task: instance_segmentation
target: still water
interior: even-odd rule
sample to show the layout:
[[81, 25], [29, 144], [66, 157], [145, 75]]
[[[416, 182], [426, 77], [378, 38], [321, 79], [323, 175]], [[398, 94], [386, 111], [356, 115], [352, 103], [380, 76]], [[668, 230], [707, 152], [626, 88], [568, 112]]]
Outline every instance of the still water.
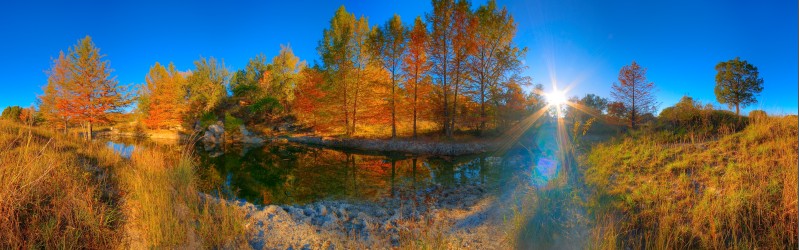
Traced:
[[[205, 192], [235, 199], [241, 199], [257, 204], [302, 204], [324, 199], [367, 201], [408, 193], [434, 185], [449, 187], [476, 184], [484, 185], [490, 189], [497, 190], [516, 176], [524, 175], [536, 185], [543, 185], [556, 176], [559, 169], [557, 162], [547, 157], [533, 156], [532, 152], [521, 149], [511, 149], [506, 152], [454, 157], [432, 157], [390, 153], [377, 153], [324, 148], [291, 143], [271, 143], [257, 147], [230, 146], [221, 154], [210, 154], [198, 147], [195, 154], [200, 187]], [[114, 140], [107, 144], [125, 156], [129, 156], [135, 147], [145, 147], [155, 144]], [[180, 145], [171, 145], [164, 148], [176, 148]]]

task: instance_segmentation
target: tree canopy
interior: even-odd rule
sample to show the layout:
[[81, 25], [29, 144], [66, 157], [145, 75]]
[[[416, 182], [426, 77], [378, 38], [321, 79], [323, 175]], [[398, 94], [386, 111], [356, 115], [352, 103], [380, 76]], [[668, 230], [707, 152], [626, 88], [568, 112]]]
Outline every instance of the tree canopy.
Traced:
[[763, 79], [759, 77], [759, 73], [757, 68], [745, 60], [741, 60], [737, 56], [736, 58], [725, 62], [721, 62], [715, 66], [717, 73], [716, 78], [715, 94], [719, 103], [726, 104], [730, 107], [735, 107], [736, 115], [740, 114], [740, 108], [748, 106], [757, 102], [755, 96], [763, 90]]

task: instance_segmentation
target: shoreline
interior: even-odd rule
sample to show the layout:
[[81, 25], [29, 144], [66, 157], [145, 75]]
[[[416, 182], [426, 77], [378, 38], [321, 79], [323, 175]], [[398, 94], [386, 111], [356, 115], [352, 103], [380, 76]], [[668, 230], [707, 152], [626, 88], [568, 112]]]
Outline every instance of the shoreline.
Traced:
[[[467, 142], [450, 142], [418, 141], [410, 139], [396, 139], [398, 140], [384, 139], [346, 138], [335, 138], [319, 136], [303, 136], [285, 135], [272, 137], [252, 135], [250, 137], [263, 139], [258, 143], [249, 143], [244, 140], [240, 140], [226, 141], [226, 143], [235, 144], [256, 145], [271, 142], [287, 142], [338, 149], [366, 151], [385, 153], [406, 153], [418, 155], [441, 156], [459, 156], [480, 154], [495, 151], [501, 146], [497, 141], [489, 139], [479, 141]], [[173, 140], [180, 141], [185, 139], [185, 135], [177, 131], [146, 131], [139, 134], [132, 132], [106, 131], [98, 131], [94, 133], [99, 136], [134, 138], [144, 138], [160, 140]]]
[[[502, 210], [497, 206], [493, 205], [497, 198], [495, 192], [483, 185], [472, 185], [449, 189], [436, 185], [428, 188], [372, 202], [357, 202], [342, 200], [322, 200], [302, 205], [257, 205], [244, 201], [231, 201], [235, 206], [246, 212], [248, 220], [248, 241], [252, 248], [302, 249], [361, 248], [372, 246], [382, 246], [378, 248], [394, 248], [404, 246], [413, 246], [415, 241], [420, 239], [444, 241], [455, 244], [462, 248], [471, 248], [475, 247], [492, 249], [503, 248], [503, 242], [488, 236], [502, 227]], [[205, 195], [206, 199], [221, 201], [217, 198]]]
[[499, 148], [499, 143], [495, 141], [463, 142], [440, 142], [418, 141], [399, 139], [395, 140], [369, 139], [339, 138], [327, 138], [319, 136], [283, 136], [270, 139], [273, 141], [283, 141], [334, 148], [343, 149], [350, 149], [366, 151], [391, 152], [407, 153], [421, 155], [452, 156], [458, 156], [478, 154], [492, 152]]

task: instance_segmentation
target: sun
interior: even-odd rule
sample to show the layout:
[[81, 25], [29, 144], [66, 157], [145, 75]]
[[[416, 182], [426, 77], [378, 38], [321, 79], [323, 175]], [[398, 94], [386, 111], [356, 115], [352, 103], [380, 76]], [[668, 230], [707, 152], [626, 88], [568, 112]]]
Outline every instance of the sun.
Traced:
[[545, 94], [546, 99], [549, 105], [556, 106], [560, 106], [566, 102], [567, 100], [566, 96], [565, 91], [553, 90], [554, 91]]

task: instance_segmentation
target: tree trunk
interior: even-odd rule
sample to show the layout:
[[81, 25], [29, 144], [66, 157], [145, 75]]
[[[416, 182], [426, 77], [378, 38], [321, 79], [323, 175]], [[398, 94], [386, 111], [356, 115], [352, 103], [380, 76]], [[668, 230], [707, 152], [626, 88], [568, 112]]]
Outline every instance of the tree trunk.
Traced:
[[416, 139], [417, 137], [417, 107], [418, 87], [418, 73], [416, 77], [415, 75], [414, 90], [413, 111], [413, 138]]
[[395, 91], [395, 78], [392, 73], [392, 95], [391, 99], [392, 111], [392, 140], [396, 139], [396, 110]]
[[[455, 78], [454, 86], [453, 99], [453, 111], [451, 115], [451, 121], [449, 138], [453, 138], [452, 137], [456, 128], [456, 121], [455, 121], [458, 113], [457, 108], [457, 99], [459, 87], [460, 77], [461, 76], [457, 75], [456, 74]], [[457, 66], [455, 71], [458, 75], [460, 71], [460, 66], [459, 66]], [[458, 65], [460, 64], [458, 61]]]
[[87, 131], [87, 139], [90, 141], [92, 141], [92, 122], [90, 121], [88, 122]]
[[480, 86], [480, 107], [481, 111], [480, 116], [480, 124], [478, 133], [481, 137], [482, 136], [485, 129], [486, 121], [485, 101], [485, 86], [484, 82], [481, 81]]
[[739, 112], [739, 104], [736, 103], [736, 115], [739, 116], [740, 115]]

